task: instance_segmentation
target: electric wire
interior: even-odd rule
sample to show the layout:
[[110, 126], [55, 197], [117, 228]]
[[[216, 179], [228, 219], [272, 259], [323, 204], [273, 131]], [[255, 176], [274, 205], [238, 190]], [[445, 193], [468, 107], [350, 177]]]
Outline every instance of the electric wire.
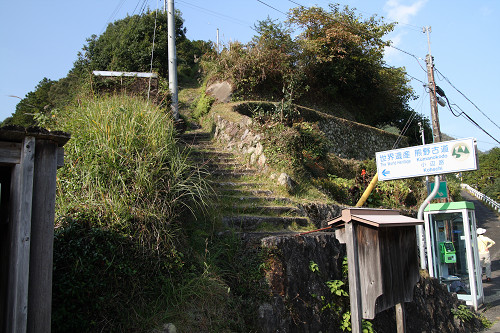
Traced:
[[[159, 0], [157, 0], [157, 8], [155, 12], [155, 17], [154, 26], [153, 37], [151, 53], [150, 70], [151, 75], [152, 73], [153, 68], [154, 50], [155, 44], [155, 40], [157, 25], [157, 19], [159, 8]], [[150, 94], [151, 86], [152, 74], [149, 78], [148, 87], [148, 91], [147, 98], [148, 104], [150, 99]]]
[[492, 123], [498, 128], [500, 129], [499, 125], [498, 125], [484, 113], [481, 109], [458, 89], [451, 83], [449, 79], [445, 76], [435, 67], [434, 68], [444, 79], [446, 81], [459, 93], [468, 101], [484, 116]]
[[286, 13], [268, 4], [261, 0], [256, 0], [259, 2], [270, 8], [271, 8], [276, 11], [284, 15], [288, 15]]
[[[453, 116], [457, 117], [457, 118], [461, 116], [463, 117], [474, 125], [481, 130], [491, 138], [500, 144], [500, 142], [482, 127], [474, 120], [461, 108], [456, 104], [450, 102], [447, 96], [446, 95], [442, 96], [446, 99], [448, 107], [450, 110]], [[457, 114], [454, 112], [457, 110], [453, 110], [452, 105], [458, 108], [461, 112]]]
[[292, 0], [288, 0], [288, 1], [297, 5], [303, 8], [307, 8], [306, 7]]
[[101, 34], [104, 32], [107, 27], [109, 23], [111, 23], [122, 7], [124, 3], [127, 0], [120, 0], [118, 4], [117, 5], [101, 30]]
[[184, 0], [179, 0], [177, 1], [181, 3], [197, 9], [206, 13], [232, 22], [235, 23], [247, 26], [251, 25], [251, 23], [244, 21], [240, 19], [217, 12], [197, 5], [191, 3]]

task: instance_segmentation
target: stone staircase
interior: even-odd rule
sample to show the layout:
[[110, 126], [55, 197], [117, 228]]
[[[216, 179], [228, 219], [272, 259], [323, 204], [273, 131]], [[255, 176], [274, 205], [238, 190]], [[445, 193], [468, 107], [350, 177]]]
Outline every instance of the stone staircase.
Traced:
[[217, 209], [220, 213], [222, 223], [224, 227], [240, 232], [249, 232], [263, 235], [292, 234], [311, 226], [309, 220], [303, 212], [292, 199], [278, 193], [269, 185], [262, 181], [262, 177], [256, 169], [247, 166], [240, 161], [230, 152], [223, 151], [212, 141], [210, 133], [194, 130], [182, 134], [180, 141], [191, 149], [190, 158], [198, 166], [206, 170], [210, 175], [210, 180], [217, 196]]

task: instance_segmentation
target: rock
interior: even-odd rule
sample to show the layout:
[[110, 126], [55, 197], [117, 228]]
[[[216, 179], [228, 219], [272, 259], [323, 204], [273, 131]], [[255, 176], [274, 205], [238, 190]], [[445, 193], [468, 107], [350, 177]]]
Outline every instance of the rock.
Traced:
[[221, 82], [218, 81], [214, 83], [207, 87], [206, 93], [214, 97], [217, 101], [222, 103], [226, 103], [230, 102], [233, 90], [232, 86], [229, 82], [225, 81]]
[[278, 184], [279, 184], [286, 187], [287, 191], [290, 193], [294, 193], [297, 184], [296, 183], [289, 175], [285, 173], [281, 173], [279, 177], [278, 178]]

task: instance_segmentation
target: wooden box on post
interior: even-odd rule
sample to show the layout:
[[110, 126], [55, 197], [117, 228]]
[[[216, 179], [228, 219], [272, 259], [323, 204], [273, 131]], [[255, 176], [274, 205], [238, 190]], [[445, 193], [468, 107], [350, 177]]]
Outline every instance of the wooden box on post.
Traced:
[[69, 134], [60, 132], [52, 132], [39, 128], [26, 129], [12, 126], [0, 128], [0, 182], [1, 186], [0, 233], [0, 333], [51, 332], [51, 314], [54, 224], [57, 168], [64, 163], [64, 145], [70, 138]]
[[377, 313], [397, 305], [397, 315], [402, 315], [398, 320], [398, 332], [404, 332], [403, 303], [412, 301], [414, 285], [419, 281], [419, 270], [415, 226], [422, 225], [423, 221], [401, 215], [395, 210], [379, 209], [351, 208], [342, 210], [342, 215], [328, 223], [336, 229], [336, 235], [340, 242], [346, 244], [348, 260], [351, 309], [352, 333], [361, 332], [361, 319], [373, 319]]

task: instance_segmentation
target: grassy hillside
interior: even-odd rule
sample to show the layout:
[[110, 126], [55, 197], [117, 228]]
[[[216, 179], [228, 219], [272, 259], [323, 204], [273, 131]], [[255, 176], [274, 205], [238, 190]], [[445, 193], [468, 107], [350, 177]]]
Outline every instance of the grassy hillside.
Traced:
[[[187, 245], [189, 229], [195, 215], [202, 217], [211, 193], [210, 187], [204, 180], [202, 172], [192, 167], [186, 159], [187, 155], [176, 143], [172, 120], [165, 112], [140, 100], [124, 96], [84, 100], [79, 105], [60, 112], [51, 125], [72, 133], [72, 138], [66, 146], [65, 166], [58, 171], [57, 192], [57, 213], [54, 260], [53, 332], [146, 332], [171, 320], [181, 322], [189, 328], [190, 322], [198, 322], [187, 315], [207, 299], [212, 300], [202, 318], [213, 321], [222, 320], [222, 316], [214, 311], [227, 308], [229, 314], [232, 310], [226, 303], [227, 287], [213, 275], [201, 248], [199, 253], [192, 245]], [[197, 233], [212, 229], [211, 223], [203, 220], [197, 227]]]

